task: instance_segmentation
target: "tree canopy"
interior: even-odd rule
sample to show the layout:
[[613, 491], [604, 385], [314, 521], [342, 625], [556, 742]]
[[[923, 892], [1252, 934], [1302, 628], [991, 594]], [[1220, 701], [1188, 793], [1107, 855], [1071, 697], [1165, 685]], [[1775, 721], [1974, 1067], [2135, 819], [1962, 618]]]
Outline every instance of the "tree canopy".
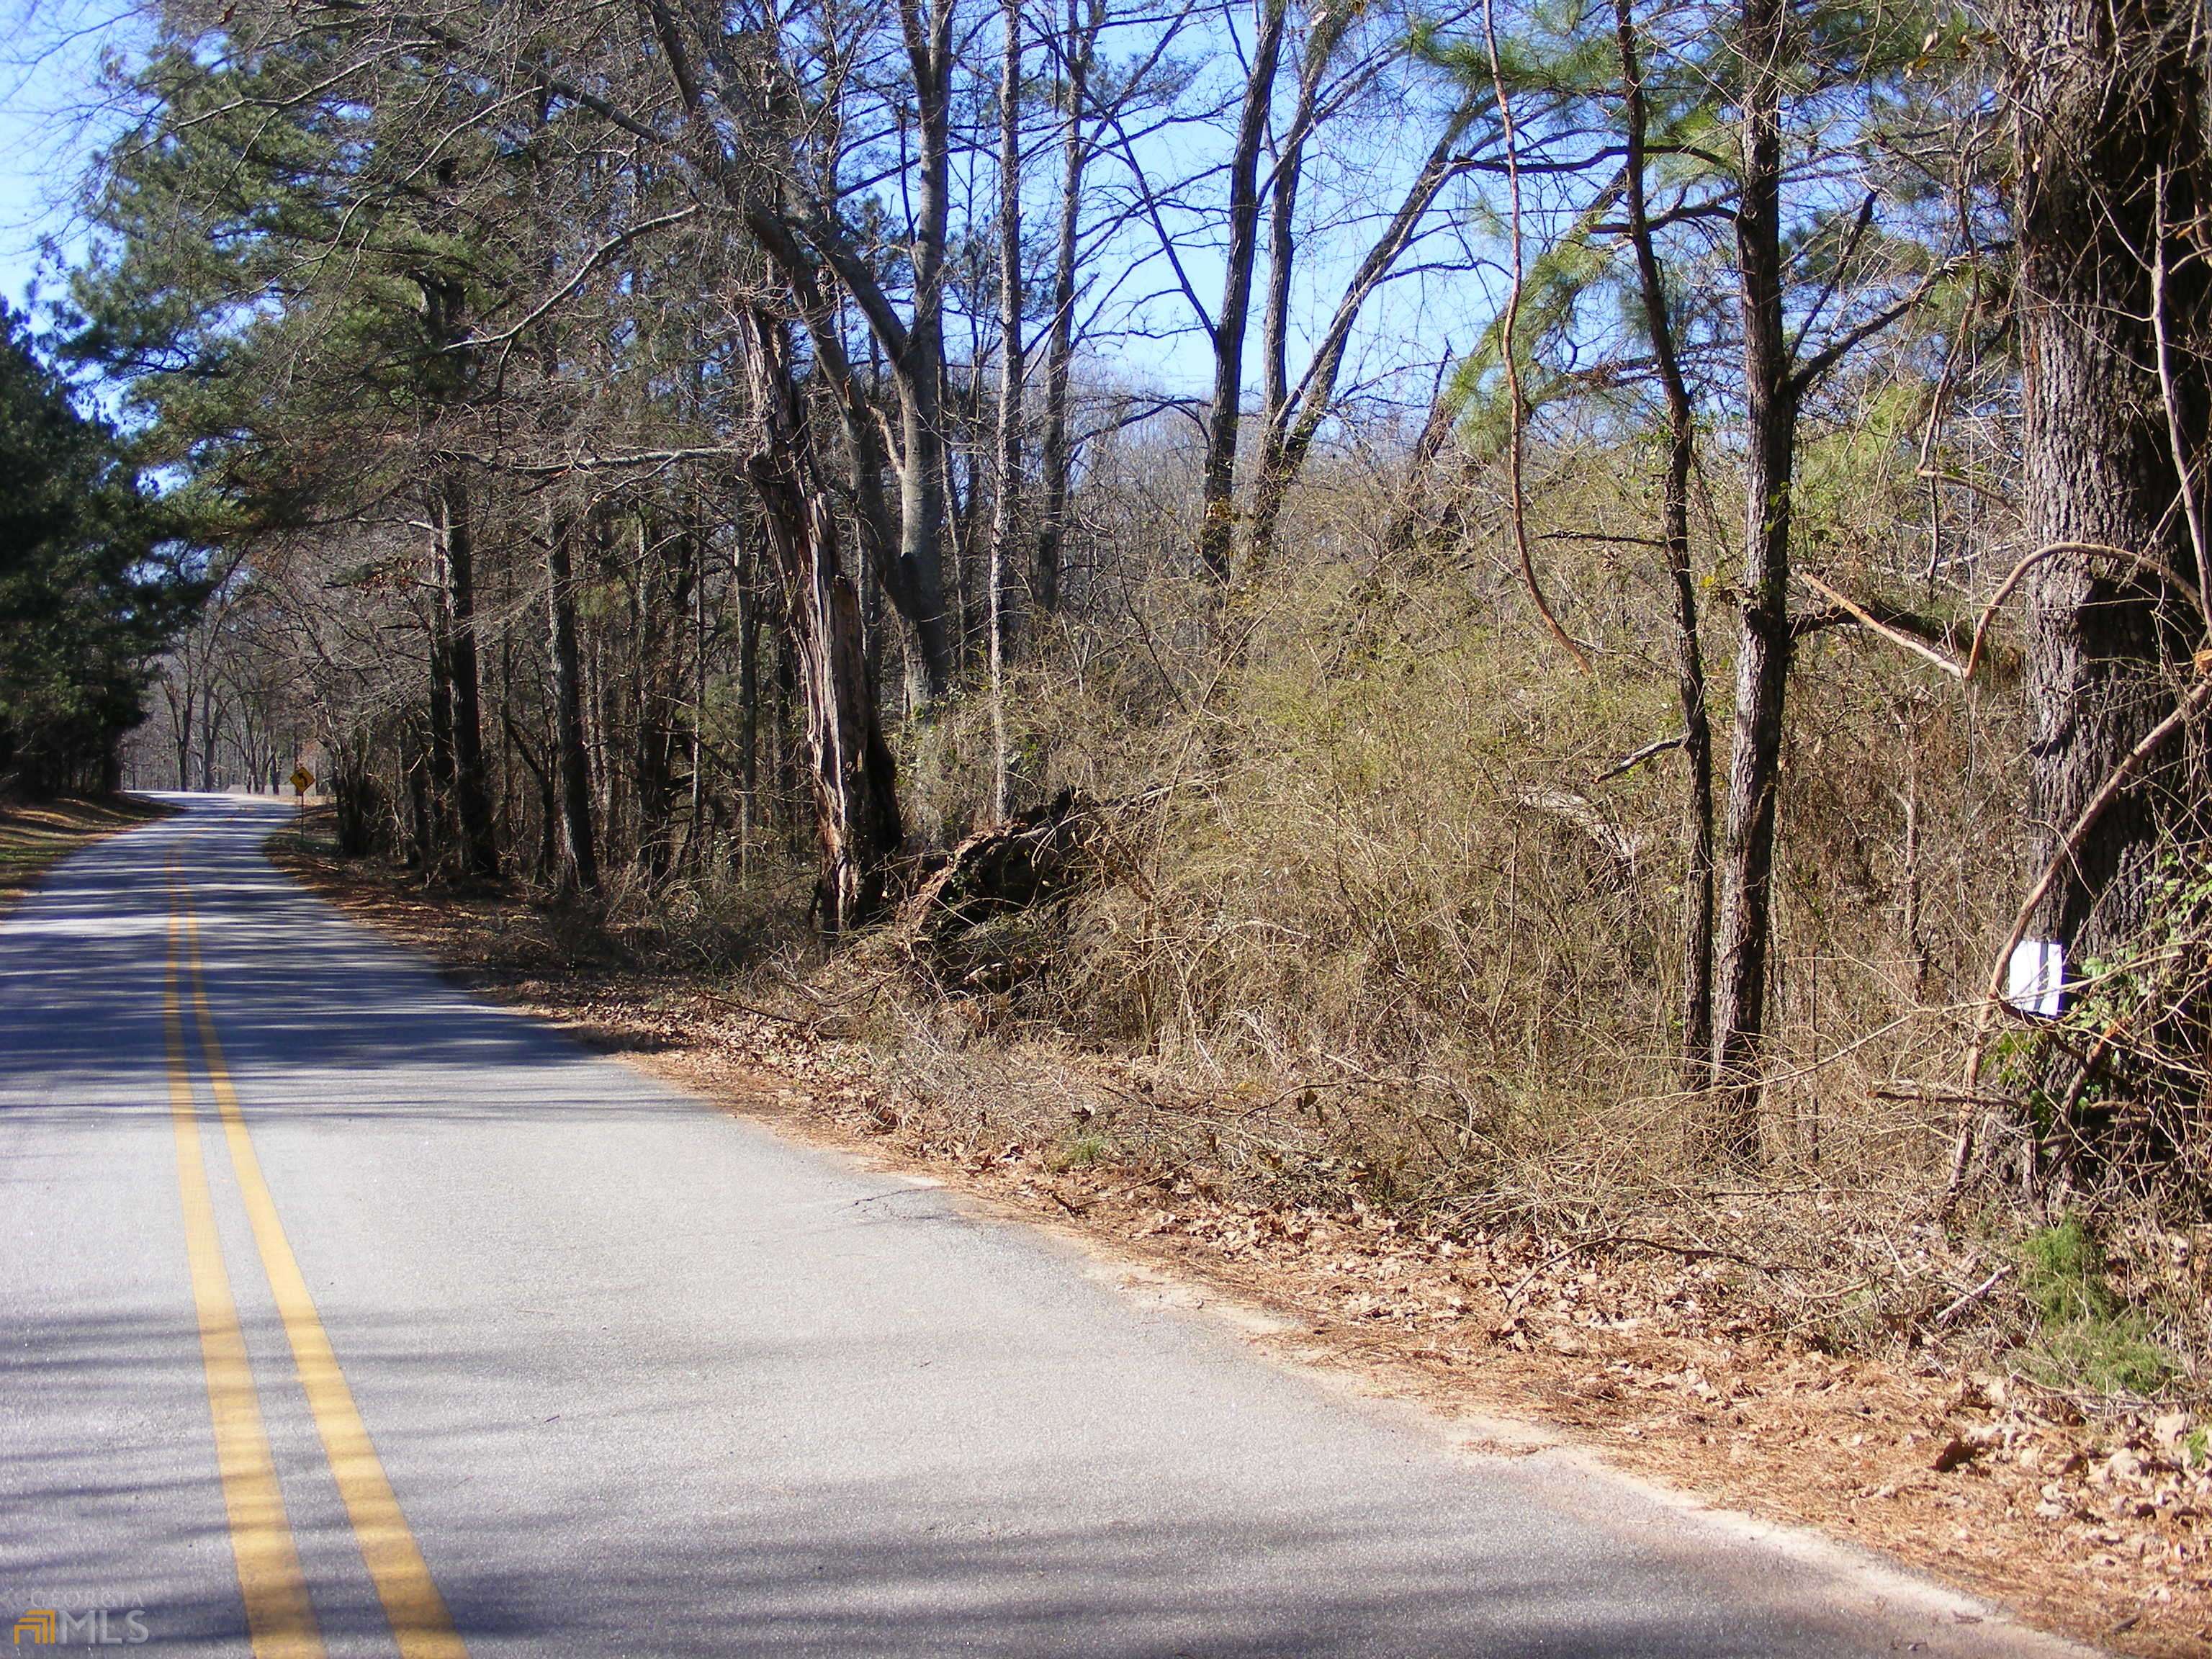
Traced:
[[40, 356], [23, 317], [0, 304], [0, 781], [33, 793], [114, 787], [119, 740], [138, 720], [154, 659], [198, 596], [161, 533], [160, 505], [144, 486], [125, 447], [108, 422], [83, 412], [66, 380]]

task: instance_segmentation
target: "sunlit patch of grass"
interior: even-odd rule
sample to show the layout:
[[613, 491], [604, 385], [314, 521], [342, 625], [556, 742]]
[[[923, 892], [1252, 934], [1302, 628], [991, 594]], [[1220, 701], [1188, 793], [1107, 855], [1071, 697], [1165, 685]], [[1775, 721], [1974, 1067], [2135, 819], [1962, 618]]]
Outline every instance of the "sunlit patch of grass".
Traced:
[[2021, 1251], [2022, 1288], [2035, 1312], [2039, 1334], [2027, 1352], [2027, 1369], [2040, 1382], [2102, 1394], [2123, 1391], [2142, 1395], [2155, 1395], [2175, 1372], [2174, 1361], [2152, 1339], [2143, 1313], [2113, 1292], [2106, 1277], [2103, 1254], [2095, 1238], [2076, 1217], [2069, 1217], [2028, 1237]]

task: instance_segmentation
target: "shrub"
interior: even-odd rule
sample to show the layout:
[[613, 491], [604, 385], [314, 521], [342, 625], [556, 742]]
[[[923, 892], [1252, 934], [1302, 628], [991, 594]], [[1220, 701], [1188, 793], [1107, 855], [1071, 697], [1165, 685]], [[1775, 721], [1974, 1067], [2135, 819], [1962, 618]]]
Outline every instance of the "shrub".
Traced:
[[2146, 1395], [2156, 1394], [2174, 1375], [2174, 1362], [2152, 1340], [2143, 1314], [2116, 1294], [2106, 1279], [2103, 1250], [2078, 1217], [2070, 1217], [2030, 1235], [2021, 1247], [2021, 1286], [2036, 1316], [2039, 1333], [2027, 1356], [2027, 1369], [2039, 1382], [2106, 1395], [2118, 1390]]

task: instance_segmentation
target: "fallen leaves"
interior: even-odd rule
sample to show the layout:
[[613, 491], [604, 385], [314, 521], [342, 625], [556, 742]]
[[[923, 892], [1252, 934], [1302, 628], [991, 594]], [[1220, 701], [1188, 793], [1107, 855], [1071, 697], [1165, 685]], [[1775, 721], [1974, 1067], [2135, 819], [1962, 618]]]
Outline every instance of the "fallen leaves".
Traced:
[[[1739, 1276], [1749, 1271], [1769, 1297], [1796, 1293], [1771, 1255], [1712, 1249], [1646, 1228], [1604, 1241], [1547, 1239], [1522, 1225], [1425, 1231], [1362, 1200], [1364, 1166], [1224, 1115], [1212, 1120], [1168, 1078], [1095, 1057], [994, 1053], [968, 1069], [915, 1067], [832, 1034], [830, 1020], [761, 1010], [683, 981], [500, 962], [515, 941], [486, 921], [392, 892], [339, 884], [333, 896], [487, 984], [696, 1085], [888, 1160], [925, 1169], [1294, 1317], [1297, 1358], [1329, 1356], [1450, 1413], [1473, 1407], [1541, 1416], [1625, 1464], [1759, 1513], [1821, 1526], [1892, 1552], [2059, 1627], [2148, 1656], [2212, 1653], [2212, 1478], [2205, 1427], [2185, 1410], [2086, 1414], [2078, 1403], [2008, 1376], [1957, 1337], [2004, 1281], [1988, 1262], [1955, 1256], [1937, 1231], [1863, 1240], [1862, 1261], [1887, 1261], [1924, 1289], [1917, 1332], [1885, 1358], [1825, 1349], [1747, 1312]], [[1130, 1151], [1196, 1122], [1206, 1167]], [[1839, 1310], [1858, 1297], [1876, 1270], [1852, 1267], [1820, 1293]], [[2201, 1277], [2209, 1252], [2183, 1238], [2168, 1251], [2172, 1273]], [[1076, 1134], [1121, 1150], [1103, 1163], [1068, 1155]], [[1240, 1157], [1265, 1175], [1258, 1188], [1223, 1174]], [[1482, 1455], [1523, 1455], [1529, 1445], [1471, 1440]], [[1329, 1201], [1298, 1202], [1302, 1180]]]

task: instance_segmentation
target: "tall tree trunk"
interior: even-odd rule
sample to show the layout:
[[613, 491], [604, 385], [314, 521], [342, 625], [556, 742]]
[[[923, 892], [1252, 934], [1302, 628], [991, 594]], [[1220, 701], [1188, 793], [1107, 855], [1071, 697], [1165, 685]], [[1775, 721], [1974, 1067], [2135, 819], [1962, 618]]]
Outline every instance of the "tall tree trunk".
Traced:
[[[2009, 56], [2017, 161], [2018, 316], [2026, 367], [2023, 461], [2028, 535], [2032, 544], [2087, 543], [2120, 548], [2205, 580], [2191, 535], [2160, 371], [2159, 325], [2168, 337], [2175, 424], [2192, 465], [2201, 463], [2206, 430], [2207, 267], [2183, 238], [2208, 205], [2202, 8], [2177, 0], [2016, 0], [2002, 33]], [[2112, 769], [2173, 706], [2169, 667], [2202, 637], [2201, 622], [2164, 583], [2112, 563], [2070, 556], [2047, 559], [2029, 579], [2026, 690], [2032, 725], [2029, 800], [2038, 867], [2046, 864]], [[2167, 776], [2132, 790], [2106, 810], [2032, 921], [2035, 935], [2065, 945], [2069, 963], [2118, 947], [2142, 924], [2157, 843], [2189, 799]], [[2172, 273], [2154, 293], [2153, 266]]]
[[[917, 210], [908, 255], [914, 295], [911, 323], [901, 322], [884, 289], [830, 211], [808, 211], [761, 188], [775, 171], [738, 162], [708, 106], [708, 85], [694, 69], [695, 53], [708, 63], [722, 63], [728, 43], [713, 21], [703, 37], [688, 32], [682, 13], [659, 0], [646, 3], [670, 78], [690, 119], [697, 156], [795, 298], [813, 343], [817, 367], [836, 392], [842, 420], [862, 550], [915, 636], [909, 660], [921, 702], [933, 701], [951, 688], [955, 659], [945, 609], [943, 436], [943, 272], [949, 211], [953, 0], [899, 0], [898, 16], [911, 71], [921, 155], [914, 173]], [[873, 346], [888, 352], [900, 406], [901, 442], [897, 454], [888, 455], [845, 349], [842, 317], [824, 287], [823, 265], [864, 313]], [[879, 474], [887, 462], [897, 474], [901, 499], [895, 550]], [[785, 145], [785, 180], [799, 175], [799, 134], [757, 133]]]
[[741, 875], [749, 872], [752, 842], [760, 819], [759, 751], [761, 684], [759, 671], [760, 604], [757, 569], [753, 538], [748, 529], [741, 527], [735, 550], [738, 611], [738, 668], [740, 712], [738, 855]]
[[411, 839], [415, 848], [415, 862], [426, 881], [430, 878], [439, 857], [439, 836], [434, 822], [434, 806], [432, 798], [434, 781], [418, 735], [410, 746], [404, 769], [410, 811]]
[[[435, 587], [431, 646], [431, 704], [434, 754], [447, 797], [442, 807], [456, 822], [465, 867], [481, 877], [497, 874], [498, 855], [484, 772], [474, 610], [474, 556], [469, 490], [457, 465], [442, 461], [428, 492]], [[423, 325], [433, 355], [425, 378], [425, 392], [433, 405], [457, 406], [468, 396], [472, 365], [467, 295], [461, 282], [450, 276], [425, 274], [416, 278], [424, 299]], [[457, 163], [450, 157], [438, 163], [434, 177], [441, 190], [452, 190], [457, 182]]]
[[[832, 303], [815, 256], [780, 213], [745, 198], [743, 180], [733, 174], [724, 185], [744, 206], [746, 224], [792, 290], [815, 349], [816, 366], [836, 395], [845, 440], [855, 521], [864, 556], [911, 631], [909, 665], [919, 702], [933, 701], [950, 689], [956, 663], [951, 618], [946, 615], [942, 414], [942, 289], [945, 239], [949, 208], [949, 111], [942, 74], [933, 79], [922, 69], [938, 57], [936, 22], [927, 30], [910, 4], [903, 9], [918, 75], [930, 88], [924, 102], [921, 207], [910, 252], [916, 287], [915, 329], [902, 325], [856, 258], [832, 235], [823, 239], [834, 274], [861, 308], [869, 324], [871, 351], [886, 353], [898, 404], [903, 443], [897, 455], [890, 454], [872, 395], [881, 374], [863, 384], [848, 357], [839, 307]], [[901, 507], [896, 526], [881, 483], [886, 468], [899, 480]], [[950, 59], [948, 0], [935, 0], [932, 17], [944, 22], [943, 56]]]
[[210, 698], [201, 723], [200, 767], [200, 790], [211, 793], [216, 788], [216, 765], [222, 725], [222, 708]]
[[551, 755], [542, 764], [515, 720], [511, 707], [502, 710], [504, 732], [508, 745], [537, 784], [540, 807], [540, 836], [536, 872], [542, 878], [556, 878], [560, 869], [558, 803]]
[[1314, 13], [1314, 25], [1305, 37], [1305, 58], [1298, 66], [1298, 99], [1290, 112], [1290, 129], [1276, 148], [1274, 189], [1267, 200], [1267, 304], [1261, 315], [1261, 408], [1267, 425], [1267, 453], [1281, 452], [1281, 431], [1290, 430], [1290, 280], [1298, 256], [1298, 185], [1305, 178], [1305, 147], [1312, 137], [1321, 101], [1321, 81], [1358, 11], [1352, 7], [1328, 7]]
[[574, 522], [567, 513], [557, 508], [549, 515], [546, 547], [548, 591], [548, 644], [554, 739], [553, 763], [565, 878], [583, 891], [596, 891], [599, 880], [592, 806], [592, 790], [584, 722], [571, 550]]
[[854, 374], [842, 335], [843, 320], [821, 286], [814, 270], [789, 249], [800, 274], [791, 280], [814, 351], [817, 372], [835, 398], [842, 432], [851, 513], [863, 565], [909, 629], [908, 643], [924, 697], [941, 696], [952, 684], [955, 654], [944, 593], [941, 542], [908, 547], [884, 494], [884, 476], [893, 469], [872, 388]]
[[1268, 280], [1262, 327], [1263, 410], [1271, 432], [1289, 423], [1288, 337], [1290, 330], [1297, 202], [1307, 148], [1316, 118], [1320, 89], [1327, 68], [1356, 12], [1351, 6], [1317, 9], [1305, 44], [1291, 121], [1277, 150], [1269, 210]]
[[1741, 14], [1742, 162], [1735, 230], [1747, 404], [1747, 501], [1735, 720], [1723, 842], [1712, 1060], [1719, 1150], [1735, 1160], [1758, 1156], [1778, 784], [1791, 646], [1787, 590], [1797, 393], [1784, 328], [1780, 208], [1782, 171], [1781, 86], [1789, 19], [1788, 0], [1744, 0]]
[[[956, 587], [955, 605], [960, 622], [960, 663], [964, 669], [982, 660], [990, 608], [986, 573], [990, 550], [977, 533], [975, 509], [981, 483], [975, 437], [980, 428], [979, 379], [970, 373], [958, 387], [948, 382], [941, 390], [939, 404], [945, 437], [940, 451], [946, 519], [945, 529]], [[963, 489], [962, 461], [967, 460]]]
[[1287, 0], [1261, 0], [1263, 8], [1237, 129], [1228, 166], [1228, 240], [1222, 301], [1212, 328], [1214, 380], [1201, 474], [1201, 518], [1196, 547], [1202, 568], [1216, 580], [1225, 585], [1231, 578], [1235, 516], [1234, 500], [1244, 365], [1244, 350], [1256, 253], [1260, 191], [1257, 166], [1265, 143], [1288, 9]]
[[[896, 367], [901, 396], [900, 562], [916, 586], [917, 605], [941, 621], [944, 609], [945, 451], [942, 395], [945, 366], [943, 331], [944, 270], [950, 200], [950, 92], [953, 63], [952, 27], [954, 0], [900, 0], [900, 15], [914, 81], [920, 151], [915, 179], [916, 214], [910, 253], [914, 287], [912, 317]], [[949, 689], [925, 655], [924, 700], [934, 699]]]
[[[597, 892], [599, 878], [586, 735], [584, 718], [573, 561], [574, 520], [571, 502], [556, 498], [544, 514], [548, 689], [551, 731], [544, 775], [546, 836], [555, 847], [555, 880], [563, 890]], [[562, 405], [560, 338], [557, 323], [550, 319], [536, 336], [544, 393], [554, 408]], [[556, 282], [556, 242], [549, 225], [539, 228], [544, 247], [540, 277], [550, 292]], [[537, 195], [541, 202], [549, 201], [545, 149], [532, 149], [531, 161]], [[550, 124], [553, 107], [550, 92], [541, 91], [536, 116], [540, 131]]]
[[865, 922], [882, 908], [890, 861], [903, 841], [894, 763], [882, 733], [875, 687], [867, 674], [857, 592], [840, 565], [835, 513], [815, 471], [809, 429], [793, 377], [784, 325], [755, 310], [746, 319], [746, 356], [763, 444], [747, 465], [786, 594], [788, 635], [803, 706], [821, 863], [816, 897], [821, 926], [833, 935]]
[[474, 594], [474, 553], [468, 489], [457, 476], [449, 476], [432, 495], [432, 515], [443, 579], [441, 619], [447, 631], [444, 645], [451, 726], [451, 758], [453, 803], [465, 866], [471, 874], [488, 878], [498, 874], [499, 860], [486, 781], [483, 746]]
[[1014, 542], [1019, 530], [1022, 474], [1022, 419], [1025, 386], [1024, 364], [1020, 122], [1023, 52], [1021, 32], [1022, 0], [1004, 0], [1000, 98], [999, 235], [1001, 358], [995, 437], [994, 514], [988, 577], [989, 593], [988, 654], [994, 754], [992, 817], [1002, 821], [1008, 811], [1004, 674], [1006, 655], [1018, 616], [1014, 574], [1020, 565]]
[[1292, 419], [1288, 367], [1288, 346], [1296, 250], [1296, 208], [1308, 142], [1314, 125], [1320, 88], [1328, 64], [1356, 12], [1347, 5], [1320, 11], [1306, 40], [1291, 121], [1278, 150], [1269, 208], [1268, 277], [1262, 324], [1263, 390], [1262, 398], [1263, 437], [1251, 542], [1251, 564], [1263, 568], [1271, 555], [1281, 501], [1289, 486], [1285, 467], [1285, 440]]
[[173, 682], [167, 689], [166, 694], [172, 714], [172, 737], [174, 747], [176, 787], [180, 792], [191, 788], [189, 771], [195, 708], [195, 698], [189, 686], [190, 665], [187, 659], [185, 668], [188, 681], [186, 691], [179, 696]]
[[1632, 0], [1615, 0], [1616, 33], [1626, 96], [1626, 190], [1629, 230], [1637, 263], [1645, 324], [1665, 402], [1668, 423], [1668, 460], [1662, 491], [1662, 526], [1665, 562], [1675, 602], [1675, 667], [1686, 770], [1682, 820], [1683, 887], [1681, 933], [1682, 1049], [1686, 1079], [1694, 1090], [1708, 1083], [1711, 1064], [1714, 898], [1711, 734], [1689, 533], [1689, 495], [1694, 461], [1694, 412], [1678, 356], [1670, 307], [1649, 216], [1646, 175], [1648, 109]]
[[356, 859], [366, 856], [372, 848], [374, 836], [373, 823], [378, 803], [378, 787], [370, 755], [351, 742], [332, 737], [325, 743], [330, 773], [329, 787], [334, 809], [337, 853], [342, 859]]
[[1066, 75], [1062, 88], [1065, 107], [1061, 139], [1062, 170], [1056, 222], [1052, 310], [1046, 349], [1046, 379], [1041, 448], [1039, 520], [1031, 576], [1033, 599], [1038, 610], [1049, 612], [1060, 608], [1071, 465], [1068, 410], [1074, 343], [1082, 191], [1090, 151], [1085, 126], [1090, 79], [1098, 37], [1106, 15], [1104, 0], [1089, 0], [1087, 16], [1079, 22], [1078, 0], [1068, 0], [1064, 53]]
[[707, 601], [708, 542], [703, 501], [694, 491], [688, 520], [693, 562], [690, 573], [693, 599], [690, 635], [692, 655], [686, 738], [689, 796], [685, 850], [687, 861], [696, 869], [702, 868], [709, 850], [708, 803], [705, 791], [707, 757], [704, 733], [707, 702], [708, 629]]
[[432, 605], [428, 645], [428, 769], [424, 784], [429, 811], [430, 840], [425, 842], [424, 873], [446, 864], [453, 839], [453, 804], [457, 791], [453, 763], [450, 587], [446, 574], [444, 542], [436, 527], [440, 513], [434, 490], [430, 497]]
[[688, 525], [667, 532], [658, 521], [640, 514], [639, 600], [637, 702], [633, 784], [639, 815], [639, 860], [648, 877], [661, 878], [672, 867], [674, 848], [675, 761], [680, 744], [679, 714], [684, 634], [669, 621], [684, 616], [690, 609], [692, 560]]

